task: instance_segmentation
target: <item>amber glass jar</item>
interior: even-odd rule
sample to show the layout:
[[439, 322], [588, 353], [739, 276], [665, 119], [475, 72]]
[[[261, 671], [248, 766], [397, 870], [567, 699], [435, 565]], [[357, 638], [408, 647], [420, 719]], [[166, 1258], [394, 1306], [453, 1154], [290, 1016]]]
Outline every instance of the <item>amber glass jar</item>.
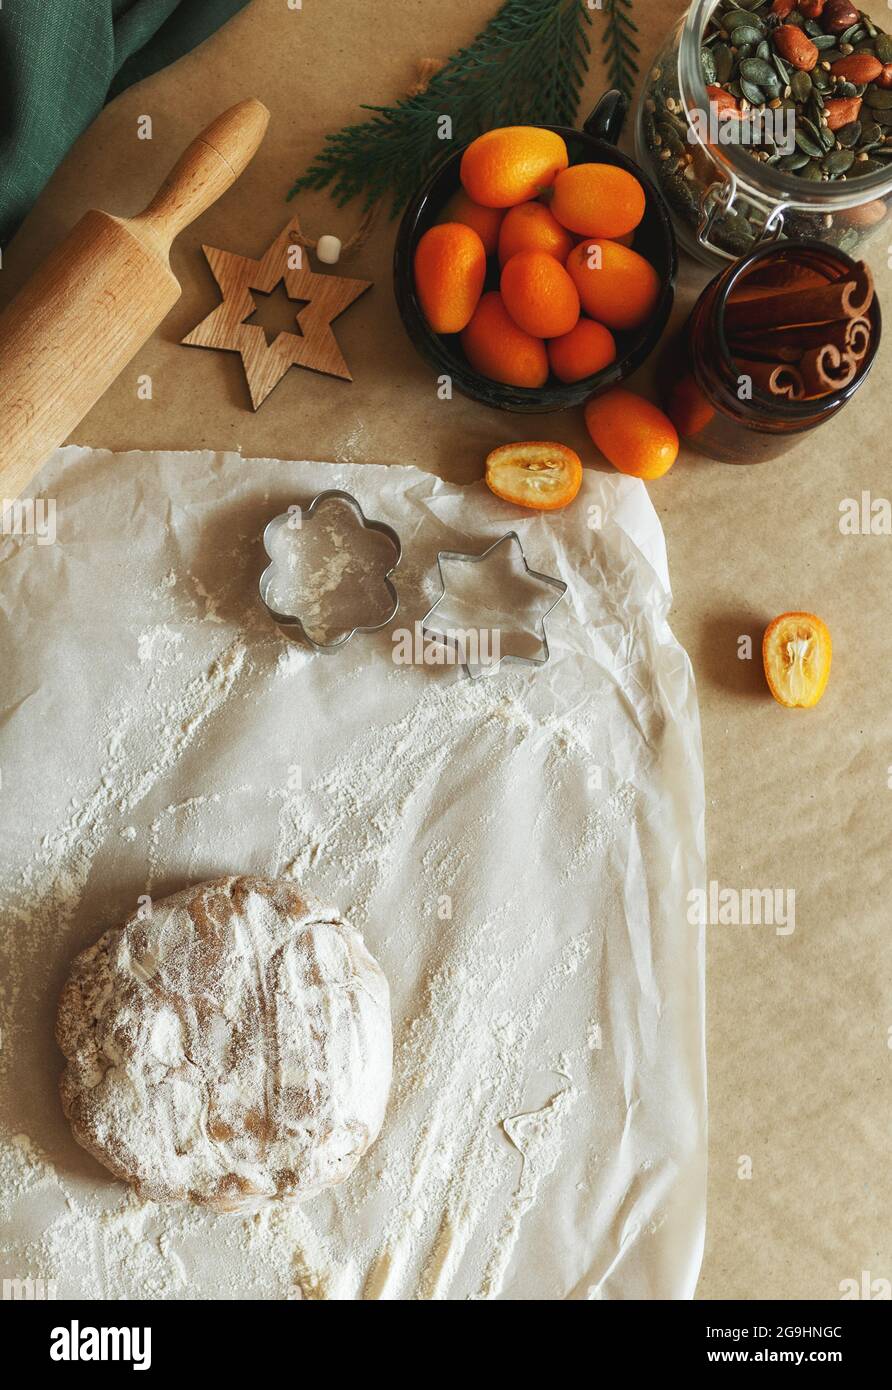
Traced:
[[776, 458], [798, 443], [798, 437], [834, 417], [859, 389], [874, 361], [881, 333], [881, 314], [876, 296], [868, 313], [872, 327], [869, 349], [851, 383], [819, 399], [793, 400], [752, 387], [751, 398], [740, 397], [741, 369], [731, 356], [724, 325], [726, 304], [736, 285], [757, 266], [763, 268], [773, 259], [794, 260], [833, 279], [850, 277], [857, 265], [846, 253], [819, 241], [803, 241], [766, 245], [729, 266], [708, 284], [696, 302], [683, 331], [683, 352], [672, 351], [665, 356], [672, 364], [665, 376], [668, 410], [683, 442], [703, 455], [728, 463], [756, 463]]

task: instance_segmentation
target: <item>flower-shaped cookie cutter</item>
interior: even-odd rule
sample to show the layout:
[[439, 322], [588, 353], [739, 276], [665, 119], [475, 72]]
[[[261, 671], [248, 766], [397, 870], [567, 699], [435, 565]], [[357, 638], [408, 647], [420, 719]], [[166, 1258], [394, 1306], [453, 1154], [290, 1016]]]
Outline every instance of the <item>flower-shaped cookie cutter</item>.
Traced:
[[[301, 639], [315, 651], [324, 654], [332, 654], [344, 647], [355, 634], [379, 631], [391, 623], [399, 608], [399, 595], [390, 577], [400, 562], [402, 550], [401, 541], [396, 531], [386, 523], [368, 518], [356, 498], [348, 492], [331, 488], [315, 496], [306, 508], [293, 509], [272, 519], [265, 528], [263, 536], [264, 549], [271, 562], [262, 573], [259, 583], [260, 599], [270, 616], [287, 636]], [[384, 618], [376, 623], [352, 626], [331, 642], [321, 642], [311, 636], [299, 615], [282, 613], [269, 602], [269, 595], [278, 559], [272, 547], [281, 530], [295, 530], [295, 515], [299, 515], [301, 527], [310, 521], [321, 505], [333, 500], [343, 502], [351, 508], [363, 528], [384, 535], [393, 547], [394, 561], [384, 573], [383, 582], [392, 600], [392, 606]]]
[[543, 655], [536, 656], [507, 652], [491, 665], [476, 666], [468, 662], [462, 662], [462, 668], [472, 680], [496, 672], [504, 661], [535, 667], [544, 666], [550, 659], [550, 650], [547, 639], [545, 622], [569, 590], [566, 582], [533, 569], [528, 562], [518, 533], [512, 530], [500, 537], [479, 554], [449, 551], [440, 551], [437, 555], [437, 564], [441, 586], [441, 593], [421, 620], [421, 629], [424, 634], [455, 649], [455, 642], [446, 633], [432, 625], [430, 621], [447, 594], [447, 585], [442, 563], [458, 562], [476, 564], [484, 562], [502, 546], [513, 543], [517, 548], [526, 576], [556, 590], [556, 597], [538, 618], [538, 629], [535, 634], [541, 643]]

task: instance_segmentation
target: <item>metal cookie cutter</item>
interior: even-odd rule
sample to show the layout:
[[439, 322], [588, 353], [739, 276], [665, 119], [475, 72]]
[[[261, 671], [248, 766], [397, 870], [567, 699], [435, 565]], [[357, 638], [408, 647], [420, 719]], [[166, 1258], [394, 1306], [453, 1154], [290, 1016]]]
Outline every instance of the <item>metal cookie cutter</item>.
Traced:
[[526, 575], [551, 587], [556, 591], [556, 597], [539, 619], [539, 628], [537, 634], [545, 653], [539, 657], [510, 653], [500, 654], [498, 661], [486, 666], [463, 662], [462, 667], [471, 680], [495, 672], [503, 662], [511, 661], [520, 664], [538, 667], [548, 663], [550, 655], [545, 626], [545, 622], [567, 592], [568, 585], [563, 581], [532, 569], [528, 563], [518, 534], [512, 530], [501, 537], [480, 554], [472, 554], [460, 552], [440, 551], [437, 555], [437, 564], [441, 585], [441, 593], [421, 621], [421, 632], [456, 649], [458, 644], [445, 633], [430, 625], [430, 619], [448, 593], [442, 563], [456, 561], [478, 564], [486, 561], [500, 546], [513, 543], [517, 546]]
[[272, 563], [263, 571], [259, 583], [260, 598], [269, 614], [286, 635], [302, 639], [316, 652], [327, 654], [340, 650], [355, 634], [379, 631], [391, 622], [399, 609], [399, 595], [390, 577], [400, 562], [402, 546], [397, 531], [385, 523], [367, 518], [356, 498], [344, 490], [332, 489], [318, 494], [305, 509], [300, 509], [301, 525], [312, 519], [318, 508], [327, 501], [338, 500], [347, 504], [354, 512], [363, 528], [383, 534], [391, 542], [395, 558], [382, 579], [392, 599], [392, 608], [381, 621], [367, 625], [355, 625], [332, 642], [319, 642], [309, 634], [300, 616], [280, 612], [270, 604], [268, 597], [277, 561], [271, 548], [274, 540], [281, 530], [294, 528], [293, 512], [284, 513], [271, 520], [264, 530], [263, 539], [264, 548]]

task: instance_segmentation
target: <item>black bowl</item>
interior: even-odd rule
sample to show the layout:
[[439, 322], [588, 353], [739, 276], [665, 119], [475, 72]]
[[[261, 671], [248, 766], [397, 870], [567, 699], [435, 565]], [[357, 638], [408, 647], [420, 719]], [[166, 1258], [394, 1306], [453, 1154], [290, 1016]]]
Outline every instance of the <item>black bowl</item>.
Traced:
[[[546, 127], [564, 137], [571, 163], [596, 162], [613, 164], [634, 175], [645, 189], [646, 211], [635, 235], [635, 249], [655, 267], [662, 287], [656, 308], [645, 324], [635, 331], [617, 333], [617, 359], [601, 372], [568, 385], [551, 380], [541, 388], [515, 387], [498, 383], [476, 372], [465, 357], [459, 335], [437, 335], [427, 325], [415, 290], [413, 267], [416, 248], [421, 235], [436, 223], [446, 202], [460, 187], [459, 170], [464, 147], [452, 154], [421, 188], [403, 214], [394, 252], [394, 286], [398, 308], [407, 333], [420, 354], [440, 374], [448, 375], [458, 391], [489, 406], [516, 412], [539, 413], [555, 411], [578, 405], [620, 383], [644, 362], [662, 335], [672, 308], [677, 267], [677, 247], [669, 213], [660, 193], [636, 163], [615, 148], [626, 110], [626, 99], [616, 90], [607, 92], [579, 131], [565, 127]], [[499, 287], [490, 270], [485, 289]]]

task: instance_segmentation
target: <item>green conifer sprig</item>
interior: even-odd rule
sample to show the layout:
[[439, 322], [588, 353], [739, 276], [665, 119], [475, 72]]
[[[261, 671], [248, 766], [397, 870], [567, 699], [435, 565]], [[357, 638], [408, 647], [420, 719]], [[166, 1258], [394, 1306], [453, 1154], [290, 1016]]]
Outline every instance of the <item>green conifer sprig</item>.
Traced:
[[[329, 188], [338, 207], [362, 196], [364, 211], [380, 199], [389, 196], [395, 216], [429, 173], [456, 148], [495, 126], [520, 123], [572, 125], [575, 121], [591, 48], [587, 30], [593, 20], [586, 0], [506, 0], [495, 16], [469, 46], [460, 50], [433, 76], [424, 92], [401, 99], [391, 106], [363, 106], [373, 117], [327, 136], [323, 148], [288, 193], [289, 200], [303, 189]], [[442, 117], [451, 118], [451, 139], [442, 138]]]
[[606, 25], [602, 41], [611, 85], [622, 91], [627, 98], [631, 98], [638, 67], [634, 55], [639, 53], [639, 47], [633, 36], [639, 31], [631, 16], [632, 0], [604, 0]]

